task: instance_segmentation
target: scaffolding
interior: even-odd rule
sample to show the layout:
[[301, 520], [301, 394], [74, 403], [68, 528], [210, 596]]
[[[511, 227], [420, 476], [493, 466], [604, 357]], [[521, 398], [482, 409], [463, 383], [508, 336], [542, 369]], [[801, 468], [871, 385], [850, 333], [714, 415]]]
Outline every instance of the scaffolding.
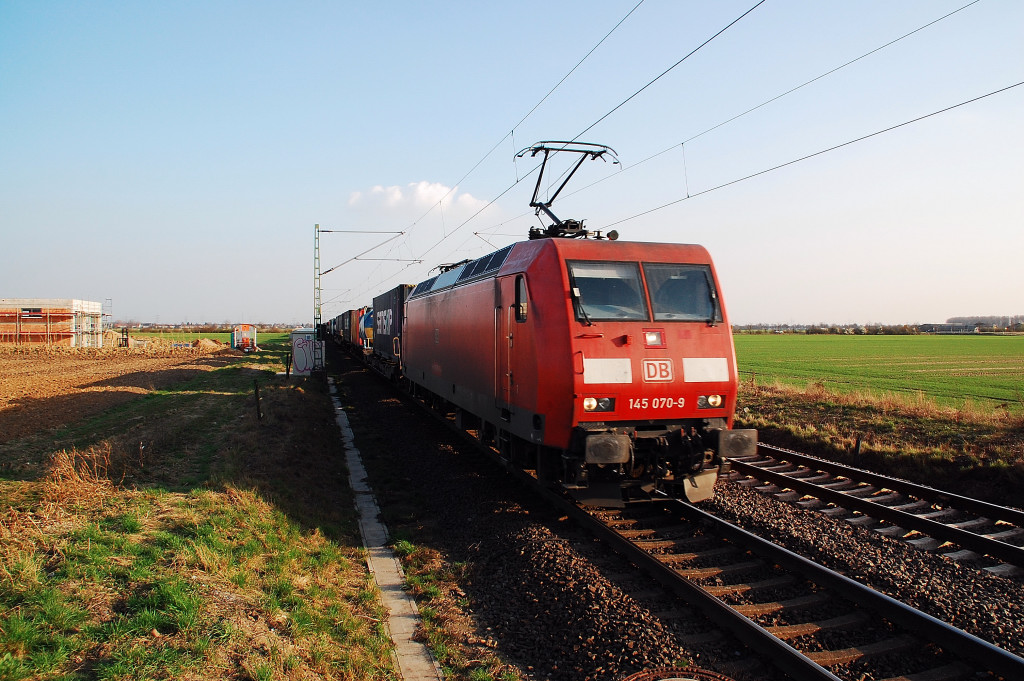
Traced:
[[69, 299], [16, 298], [0, 298], [0, 344], [27, 345], [55, 345], [73, 347], [102, 347], [102, 305], [98, 302]]

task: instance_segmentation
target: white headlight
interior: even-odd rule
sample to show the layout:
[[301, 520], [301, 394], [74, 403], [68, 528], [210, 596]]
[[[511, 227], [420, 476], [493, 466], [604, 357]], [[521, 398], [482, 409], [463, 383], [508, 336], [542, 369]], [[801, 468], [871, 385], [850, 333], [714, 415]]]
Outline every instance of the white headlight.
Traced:
[[584, 412], [610, 412], [615, 410], [615, 398], [611, 397], [602, 397], [598, 398], [590, 397], [586, 397], [583, 401]]

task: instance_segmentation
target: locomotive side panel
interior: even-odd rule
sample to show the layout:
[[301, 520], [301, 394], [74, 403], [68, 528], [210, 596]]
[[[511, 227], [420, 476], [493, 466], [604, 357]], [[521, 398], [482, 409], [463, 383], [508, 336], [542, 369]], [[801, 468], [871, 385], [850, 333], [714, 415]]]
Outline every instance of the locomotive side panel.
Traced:
[[412, 382], [476, 415], [494, 421], [499, 413], [496, 398], [495, 344], [496, 340], [495, 282], [492, 277], [472, 283], [408, 301], [403, 341], [405, 376]]
[[565, 302], [568, 295], [556, 250], [546, 241], [535, 241], [518, 250], [502, 270], [500, 277], [504, 332], [501, 351], [507, 356], [498, 360], [504, 365], [502, 395], [507, 405], [507, 426], [510, 432], [528, 442], [558, 448], [567, 448], [571, 431], [573, 408], [573, 368], [570, 351], [569, 326]]

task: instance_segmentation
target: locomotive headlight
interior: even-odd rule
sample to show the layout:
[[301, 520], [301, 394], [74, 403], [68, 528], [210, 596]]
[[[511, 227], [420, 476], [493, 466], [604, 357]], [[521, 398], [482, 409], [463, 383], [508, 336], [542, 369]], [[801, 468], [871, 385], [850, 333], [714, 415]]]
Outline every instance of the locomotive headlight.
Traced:
[[665, 347], [664, 332], [659, 329], [647, 329], [643, 330], [645, 346], [648, 347]]
[[614, 398], [604, 397], [598, 398], [588, 397], [583, 399], [583, 407], [585, 412], [605, 412], [614, 410], [615, 401]]
[[700, 396], [698, 399], [698, 408], [704, 409], [707, 408], [718, 408], [722, 406], [723, 402], [723, 396], [718, 394], [712, 394], [714, 395]]

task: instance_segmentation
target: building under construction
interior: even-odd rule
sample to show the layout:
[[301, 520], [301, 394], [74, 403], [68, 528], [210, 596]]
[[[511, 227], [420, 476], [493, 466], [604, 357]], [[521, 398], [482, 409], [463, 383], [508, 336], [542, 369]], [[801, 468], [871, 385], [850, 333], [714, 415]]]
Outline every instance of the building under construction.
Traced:
[[102, 306], [100, 302], [69, 299], [0, 298], [0, 344], [33, 345], [55, 345], [71, 347], [102, 347]]

